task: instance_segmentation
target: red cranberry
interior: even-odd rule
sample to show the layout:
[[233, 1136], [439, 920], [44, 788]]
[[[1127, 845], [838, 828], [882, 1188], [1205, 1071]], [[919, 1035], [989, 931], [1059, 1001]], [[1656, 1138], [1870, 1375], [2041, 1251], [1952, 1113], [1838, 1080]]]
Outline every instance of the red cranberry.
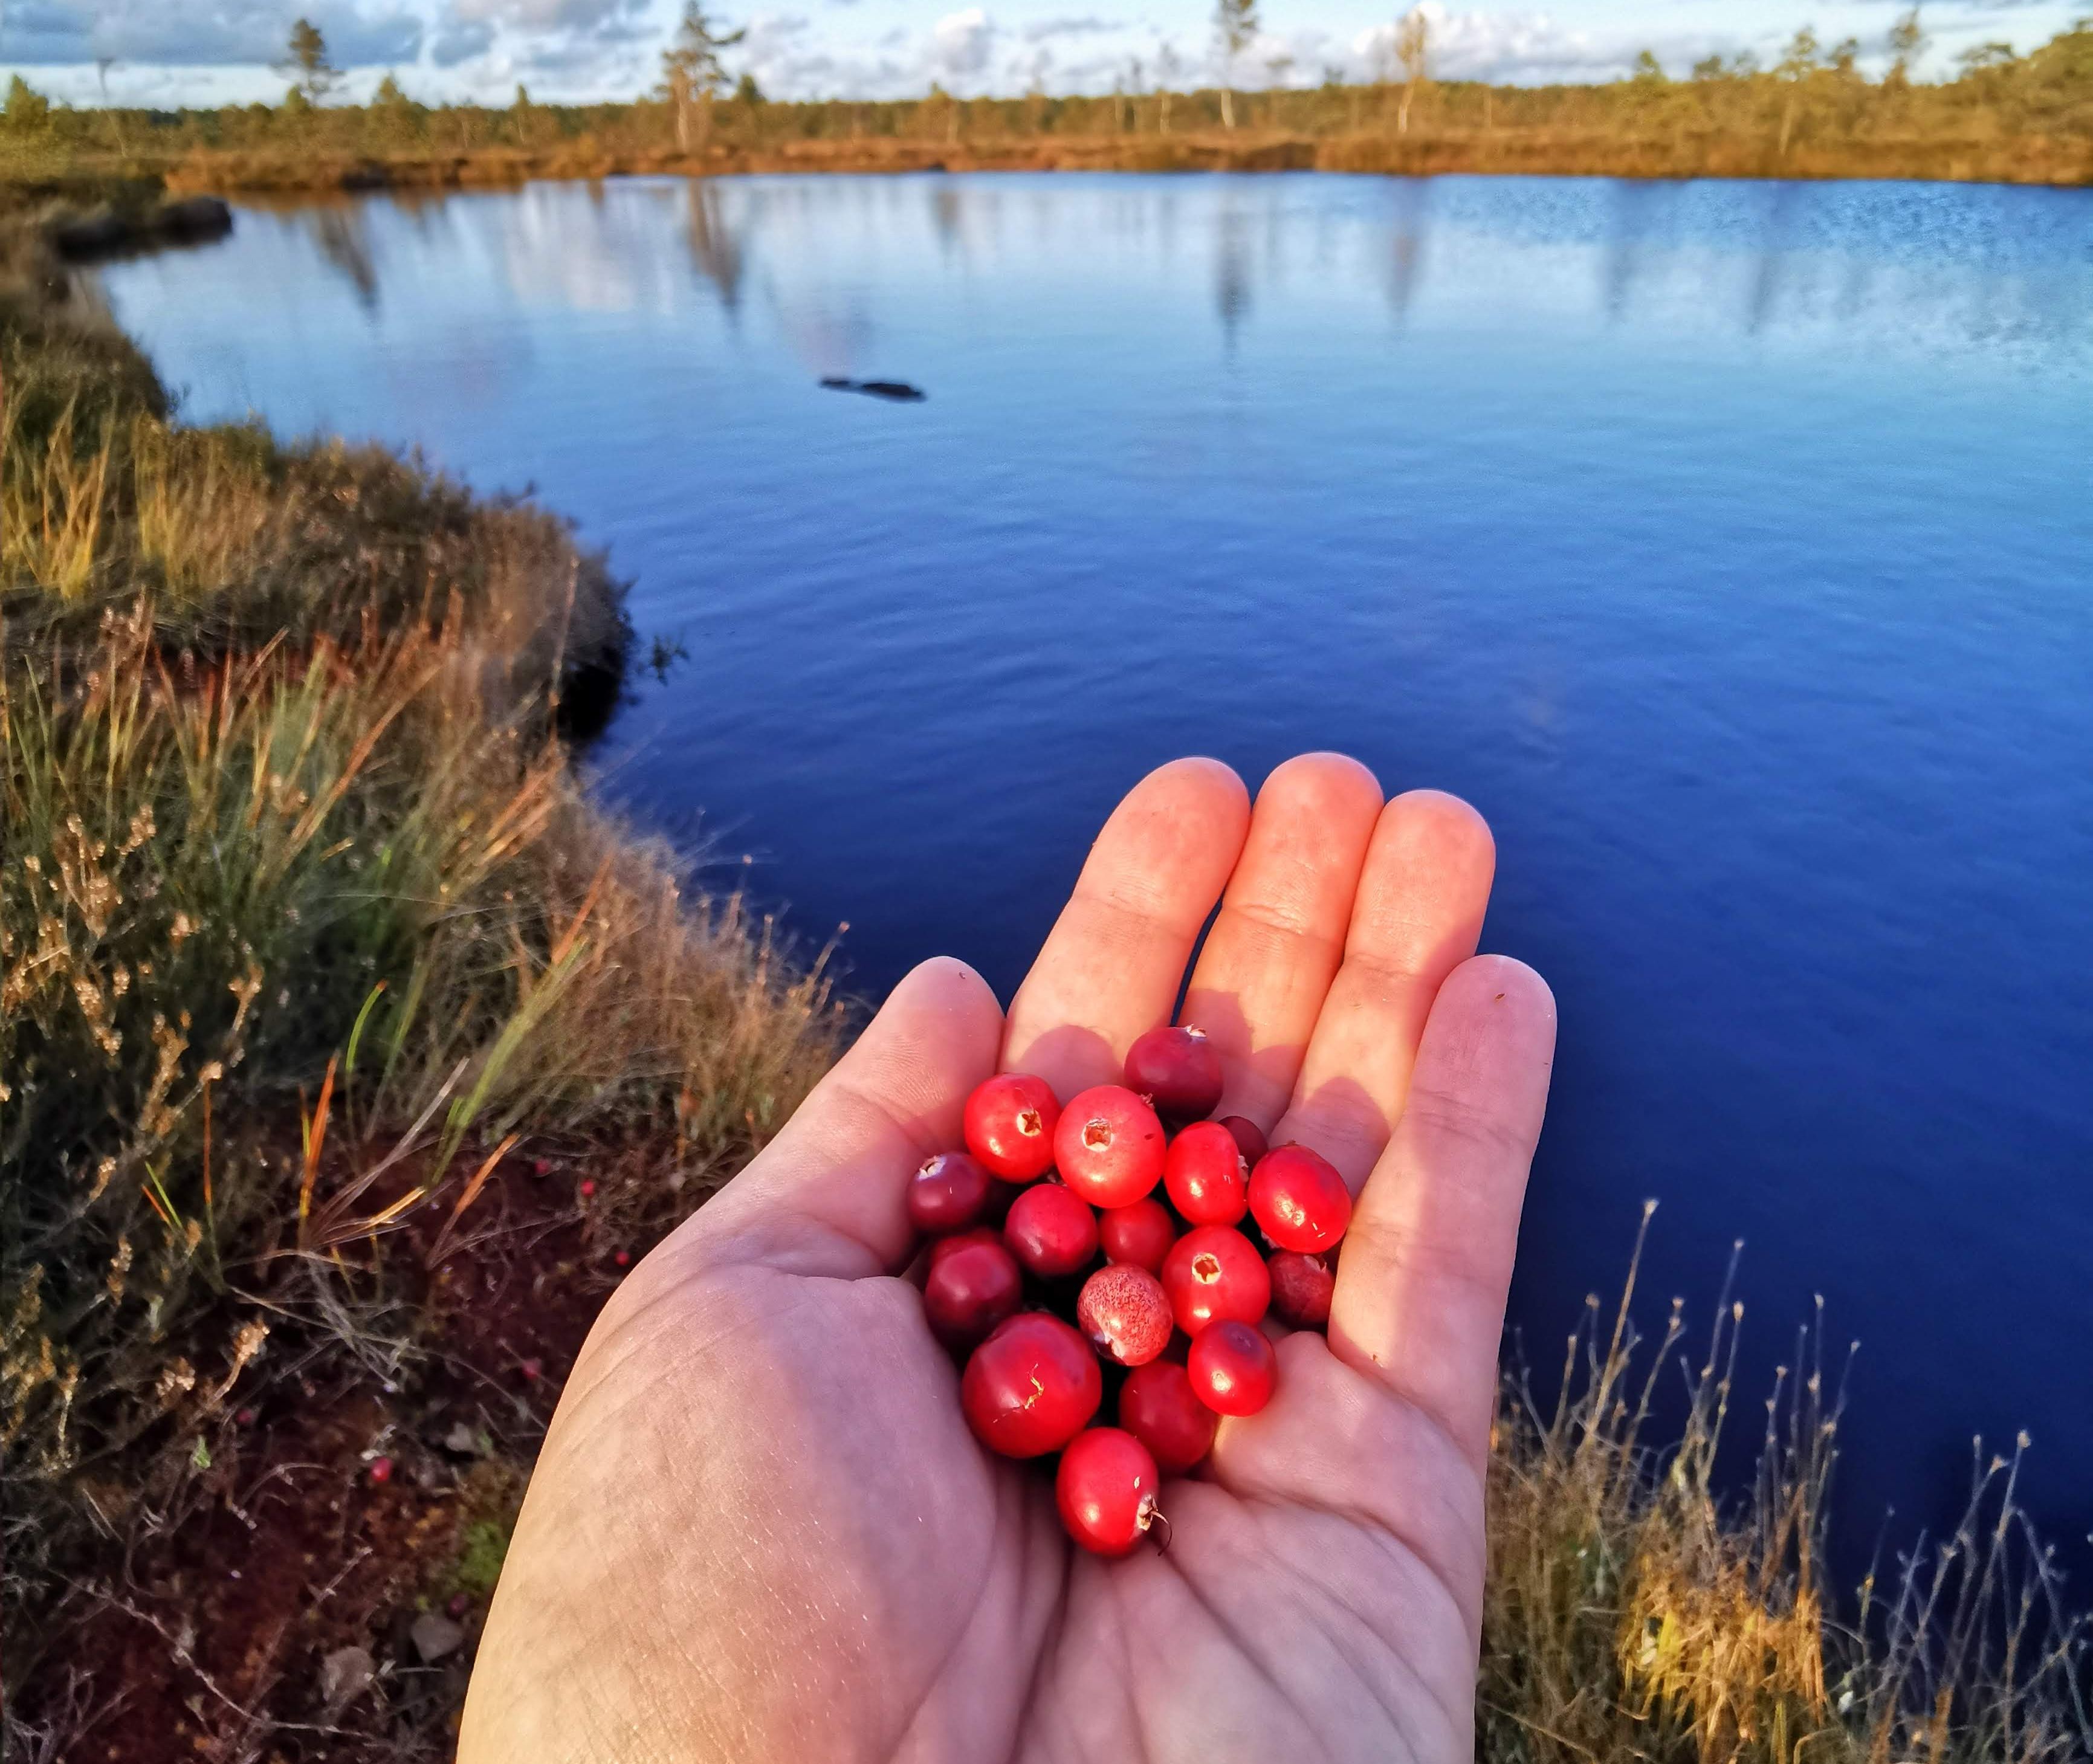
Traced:
[[997, 1325], [1016, 1312], [1022, 1297], [1022, 1280], [1016, 1261], [1000, 1242], [971, 1242], [933, 1263], [926, 1276], [924, 1291], [925, 1315], [933, 1332], [945, 1346], [956, 1352], [967, 1350], [985, 1338]]
[[1125, 1206], [1149, 1194], [1161, 1178], [1166, 1151], [1165, 1134], [1155, 1111], [1141, 1096], [1120, 1086], [1096, 1086], [1077, 1095], [1063, 1112], [1055, 1134], [1055, 1161], [1064, 1182], [1090, 1202], [1103, 1207]]
[[1159, 1027], [1137, 1038], [1129, 1049], [1124, 1065], [1126, 1086], [1150, 1099], [1159, 1113], [1181, 1120], [1202, 1120], [1211, 1113], [1223, 1094], [1223, 1077], [1220, 1059], [1202, 1031], [1188, 1025]]
[[1220, 1123], [1198, 1122], [1182, 1129], [1170, 1143], [1165, 1162], [1164, 1181], [1171, 1201], [1185, 1219], [1193, 1225], [1233, 1225], [1241, 1220], [1248, 1208], [1249, 1167], [1233, 1136]]
[[1156, 1497], [1160, 1479], [1157, 1463], [1146, 1446], [1131, 1433], [1112, 1427], [1088, 1428], [1070, 1442], [1062, 1457], [1056, 1475], [1055, 1502], [1069, 1536], [1087, 1550], [1106, 1557], [1120, 1557], [1130, 1553], [1156, 1516]]
[[1194, 1339], [1188, 1358], [1187, 1372], [1194, 1393], [1204, 1405], [1224, 1415], [1242, 1416], [1255, 1414], [1269, 1402], [1276, 1381], [1276, 1360], [1272, 1347], [1261, 1332], [1250, 1324], [1226, 1319], [1213, 1324]]
[[243, 1407], [236, 1412], [235, 1418], [236, 1424], [243, 1427], [252, 1425], [256, 1419], [255, 1411], [251, 1408]]
[[1254, 1122], [1238, 1115], [1220, 1118], [1219, 1125], [1227, 1128], [1236, 1141], [1244, 1159], [1253, 1167], [1268, 1151], [1268, 1138]]
[[1226, 1227], [1206, 1226], [1193, 1228], [1176, 1242], [1165, 1262], [1161, 1277], [1178, 1326], [1194, 1338], [1217, 1320], [1233, 1320], [1252, 1324], [1262, 1320], [1269, 1306], [1270, 1276], [1255, 1247], [1239, 1232]]
[[584, 1199], [592, 1198], [596, 1191], [596, 1184], [594, 1180], [585, 1178], [579, 1183], [578, 1191], [581, 1198]]
[[629, 1252], [622, 1249], [614, 1251], [613, 1259], [615, 1265], [622, 1269], [629, 1267], [631, 1259]]
[[1253, 1168], [1250, 1187], [1250, 1207], [1267, 1237], [1276, 1249], [1312, 1252], [1331, 1248], [1343, 1237], [1350, 1220], [1353, 1202], [1343, 1178], [1332, 1164], [1307, 1147], [1292, 1143], [1272, 1150]]
[[934, 1269], [947, 1256], [973, 1244], [986, 1243], [999, 1248], [1006, 1248], [999, 1228], [981, 1226], [968, 1230], [934, 1240], [930, 1246], [928, 1267]]
[[961, 1231], [977, 1222], [988, 1201], [991, 1180], [988, 1172], [975, 1159], [963, 1152], [940, 1153], [925, 1160], [911, 1178], [905, 1194], [910, 1221], [921, 1232], [935, 1235]]
[[1088, 1423], [1102, 1398], [1102, 1376], [1096, 1357], [1081, 1336], [1065, 1322], [1042, 1312], [1025, 1312], [1006, 1320], [973, 1352], [962, 1377], [960, 1393], [963, 1411], [977, 1438], [989, 1449], [1008, 1458], [1034, 1457], [1060, 1449]]
[[1284, 1321], [1294, 1328], [1321, 1328], [1328, 1324], [1334, 1286], [1334, 1274], [1324, 1256], [1280, 1250], [1266, 1259], [1272, 1290], [1272, 1308]]
[[1176, 1223], [1162, 1203], [1151, 1197], [1102, 1211], [1098, 1222], [1100, 1244], [1107, 1262], [1142, 1267], [1152, 1273], [1159, 1271], [1177, 1233]]
[[471, 1608], [471, 1596], [462, 1591], [453, 1595], [448, 1602], [447, 1608], [449, 1615], [454, 1619], [463, 1618]]
[[1044, 1280], [1071, 1275], [1086, 1266], [1096, 1255], [1099, 1243], [1096, 1216], [1090, 1207], [1068, 1189], [1056, 1183], [1040, 1183], [1021, 1192], [1014, 1202], [1004, 1224], [1004, 1240], [1011, 1253], [1027, 1271]]
[[1053, 1165], [1055, 1129], [1060, 1111], [1052, 1090], [1044, 1080], [1028, 1074], [1010, 1073], [990, 1078], [973, 1090], [964, 1107], [964, 1135], [968, 1151], [994, 1176], [1014, 1182], [1029, 1182], [1043, 1175]]
[[1159, 1359], [1131, 1372], [1122, 1386], [1118, 1405], [1119, 1424], [1146, 1444], [1164, 1474], [1182, 1475], [1203, 1459], [1211, 1448], [1219, 1421], [1216, 1414], [1198, 1399], [1184, 1365]]
[[373, 1484], [382, 1484], [389, 1481], [393, 1473], [394, 1463], [392, 1457], [381, 1455], [373, 1459], [368, 1467], [369, 1478]]
[[1103, 1355], [1121, 1365], [1138, 1367], [1156, 1359], [1169, 1342], [1173, 1324], [1172, 1308], [1159, 1280], [1146, 1270], [1128, 1264], [1111, 1264], [1095, 1272], [1087, 1279], [1077, 1298], [1077, 1322]]

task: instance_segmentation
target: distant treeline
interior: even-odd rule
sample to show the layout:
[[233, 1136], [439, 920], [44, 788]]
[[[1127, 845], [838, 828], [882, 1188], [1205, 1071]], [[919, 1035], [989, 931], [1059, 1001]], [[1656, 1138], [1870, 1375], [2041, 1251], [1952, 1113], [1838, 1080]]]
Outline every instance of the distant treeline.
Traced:
[[1861, 72], [1851, 43], [1826, 47], [1800, 31], [1774, 66], [1713, 59], [1676, 80], [1646, 54], [1632, 76], [1606, 84], [1518, 87], [1432, 79], [1425, 66], [1388, 80], [1258, 91], [1124, 89], [1106, 95], [956, 98], [935, 87], [917, 100], [773, 102], [745, 75], [737, 88], [578, 106], [540, 103], [520, 86], [509, 106], [418, 102], [388, 76], [368, 104], [318, 103], [297, 89], [283, 102], [201, 110], [71, 109], [49, 104], [17, 77], [4, 107], [6, 152], [19, 164], [130, 166], [187, 186], [489, 181], [511, 176], [800, 167], [870, 169], [937, 165], [1318, 166], [1352, 170], [1593, 171], [1632, 175], [1904, 176], [2093, 183], [2093, 19], [2086, 19], [2024, 57], [2000, 44], [1965, 53], [1952, 80], [1913, 80], [1901, 59], [1878, 79]]

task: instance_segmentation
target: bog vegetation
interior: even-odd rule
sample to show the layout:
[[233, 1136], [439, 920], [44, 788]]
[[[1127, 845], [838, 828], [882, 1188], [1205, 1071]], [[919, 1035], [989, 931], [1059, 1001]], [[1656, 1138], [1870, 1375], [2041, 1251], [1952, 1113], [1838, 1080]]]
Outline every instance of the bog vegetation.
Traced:
[[339, 102], [343, 82], [318, 30], [301, 20], [286, 50], [292, 83], [284, 102], [208, 110], [62, 109], [15, 79], [0, 133], [16, 167], [149, 171], [197, 189], [489, 181], [638, 171], [925, 166], [1312, 167], [1366, 171], [1514, 171], [1645, 176], [1922, 176], [2062, 183], [2093, 182], [2093, 20], [2082, 20], [2024, 56], [1996, 41], [1963, 52], [1948, 78], [1919, 78], [1928, 40], [1915, 10], [1894, 24], [1878, 76], [1864, 74], [1858, 41], [1826, 42], [1805, 26], [1770, 66], [1744, 54], [1669, 70], [1646, 51], [1627, 78], [1598, 84], [1514, 87], [1436, 78], [1430, 15], [1415, 9], [1398, 20], [1372, 81], [1272, 82], [1273, 67], [1252, 59], [1259, 28], [1258, 0], [1216, 0], [1212, 85], [1194, 83], [1173, 52], [1125, 65], [1109, 94], [956, 96], [935, 85], [914, 100], [774, 102], [731, 63], [740, 37], [691, 5], [662, 54], [660, 85], [628, 102], [564, 106], [536, 101], [522, 85], [507, 106], [423, 102], [388, 74], [365, 103]]
[[[171, 1528], [235, 1494], [209, 1477], [236, 1406], [321, 1383], [390, 1394], [416, 1354], [418, 1275], [471, 1227], [491, 1175], [553, 1146], [614, 1178], [625, 1239], [640, 1249], [766, 1140], [832, 1056], [843, 1027], [816, 962], [797, 964], [736, 897], [707, 898], [672, 854], [617, 824], [578, 787], [565, 739], [578, 691], [615, 674], [626, 636], [618, 583], [552, 517], [526, 504], [476, 499], [415, 461], [326, 442], [287, 447], [258, 427], [183, 425], [143, 362], [22, 209], [0, 220], [0, 1428], [7, 1755], [60, 1757], [130, 1692], [83, 1638], [113, 1612], [132, 1619], [122, 1658], [158, 1647], [193, 1710], [240, 1724], [223, 1756], [444, 1756], [456, 1697], [409, 1701], [402, 1674], [314, 1723], [314, 1662], [279, 1678], [197, 1678], [180, 1576], [140, 1584]], [[1653, 1392], [1681, 1363], [1683, 1322], [1639, 1346], [1625, 1305], [1610, 1325], [1593, 1309], [1554, 1384], [1506, 1383], [1489, 1473], [1493, 1529], [1477, 1753], [1503, 1764], [2061, 1764], [2093, 1755], [2083, 1632], [2013, 1502], [2014, 1461], [1978, 1460], [1968, 1520], [1852, 1591], [1826, 1577], [1826, 1495], [1837, 1452], [1837, 1404], [1810, 1348], [1765, 1411], [1757, 1478], [1736, 1489], [1732, 1380], [1738, 1312], [1718, 1308], [1682, 1428], [1659, 1428]], [[41, 131], [135, 130], [111, 154], [145, 162], [150, 134], [311, 129], [295, 149], [371, 125], [373, 113], [314, 104], [258, 118], [43, 115]], [[466, 1509], [451, 1584], [482, 1599], [500, 1569], [502, 1511]], [[513, 123], [490, 112], [422, 112], [398, 100], [401, 137]], [[1679, 102], [1755, 104], [1766, 76], [1730, 71]], [[1411, 134], [1441, 126], [1454, 93], [1415, 92]], [[674, 131], [659, 104], [607, 113], [602, 126]], [[729, 101], [704, 119], [691, 85], [692, 139], [742, 127]], [[332, 1587], [355, 1566], [340, 1534], [310, 1584]], [[1868, 89], [1866, 103], [1951, 102]], [[1274, 96], [1242, 95], [1240, 129]], [[1346, 109], [1346, 92], [1286, 97]]]
[[623, 830], [578, 790], [560, 730], [575, 690], [616, 672], [626, 637], [620, 585], [551, 516], [522, 503], [479, 501], [414, 462], [332, 444], [282, 447], [258, 427], [189, 427], [173, 420], [150, 371], [19, 218], [6, 226], [0, 322], [0, 1406], [9, 1712], [92, 1565], [124, 1541], [110, 1490], [136, 1516], [177, 1500], [216, 1424], [278, 1362], [370, 1354], [369, 1317], [393, 1285], [388, 1237], [439, 1206], [470, 1226], [474, 1183], [519, 1142], [640, 1146], [635, 1203], [661, 1225], [738, 1166], [786, 1117], [832, 1054], [839, 1022], [818, 970], [796, 964], [736, 898], [707, 899], [667, 851]]

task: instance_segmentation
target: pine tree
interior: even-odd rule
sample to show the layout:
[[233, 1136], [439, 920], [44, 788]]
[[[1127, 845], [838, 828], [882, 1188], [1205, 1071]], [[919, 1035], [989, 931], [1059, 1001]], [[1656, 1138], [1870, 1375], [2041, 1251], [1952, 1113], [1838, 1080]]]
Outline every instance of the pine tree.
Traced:
[[1915, 6], [1891, 26], [1887, 41], [1892, 58], [1885, 80], [1885, 85], [1899, 89], [1909, 84], [1912, 70], [1922, 54], [1928, 39], [1920, 23], [1919, 9]]
[[310, 105], [318, 106], [340, 85], [343, 76], [330, 59], [323, 33], [305, 17], [297, 19], [288, 35], [287, 59], [279, 67], [292, 76], [292, 89]]
[[18, 73], [11, 76], [4, 109], [4, 125], [9, 132], [21, 136], [40, 133], [48, 126], [51, 106], [48, 98], [36, 91]]
[[670, 46], [662, 53], [663, 85], [675, 114], [678, 150], [687, 154], [692, 148], [691, 118], [695, 108], [698, 119], [697, 137], [702, 141], [709, 133], [711, 100], [727, 82], [720, 51], [744, 40], [746, 27], [719, 35], [696, 0], [689, 0]]
[[1430, 49], [1430, 23], [1422, 9], [1415, 7], [1398, 22], [1395, 41], [1395, 54], [1405, 74], [1404, 92], [1398, 109], [1398, 132], [1406, 134], [1411, 106], [1419, 85], [1428, 77]]
[[1216, 0], [1213, 22], [1223, 63], [1222, 113], [1224, 128], [1234, 128], [1232, 85], [1235, 63], [1241, 54], [1251, 45], [1259, 33], [1260, 24], [1257, 12], [1257, 0]]

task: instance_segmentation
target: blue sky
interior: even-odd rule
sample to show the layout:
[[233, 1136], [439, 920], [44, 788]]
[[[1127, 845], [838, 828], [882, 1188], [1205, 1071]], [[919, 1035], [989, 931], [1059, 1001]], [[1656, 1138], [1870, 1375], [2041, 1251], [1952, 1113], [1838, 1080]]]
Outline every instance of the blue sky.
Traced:
[[[628, 96], [648, 86], [682, 0], [0, 0], [0, 76], [18, 71], [54, 97], [91, 104], [102, 91], [96, 58], [113, 57], [106, 92], [117, 102], [208, 105], [280, 96], [284, 82], [273, 68], [292, 20], [302, 13], [320, 25], [359, 94], [389, 70], [418, 98], [507, 100], [519, 80], [542, 99]], [[1214, 77], [1208, 0], [765, 0], [746, 8], [717, 8], [749, 36], [731, 61], [777, 97], [920, 94], [935, 79], [957, 93], [1108, 90], [1117, 79], [1152, 80], [1173, 56], [1180, 85]], [[1521, 82], [1613, 78], [1645, 46], [1678, 75], [1708, 52], [1752, 49], [1769, 60], [1798, 25], [1810, 24], [1826, 42], [1852, 36], [1874, 63], [1900, 0], [1558, 0], [1552, 5], [1462, 5], [1457, 0], [1423, 0], [1433, 23], [1435, 72]], [[1238, 84], [1315, 83], [1332, 69], [1362, 78], [1384, 58], [1397, 7], [1370, 0], [1261, 0], [1263, 34], [1238, 76]], [[1922, 12], [1933, 42], [1922, 72], [1947, 72], [1958, 49], [1996, 39], [2025, 50], [2064, 28], [2088, 0], [1939, 0]]]

